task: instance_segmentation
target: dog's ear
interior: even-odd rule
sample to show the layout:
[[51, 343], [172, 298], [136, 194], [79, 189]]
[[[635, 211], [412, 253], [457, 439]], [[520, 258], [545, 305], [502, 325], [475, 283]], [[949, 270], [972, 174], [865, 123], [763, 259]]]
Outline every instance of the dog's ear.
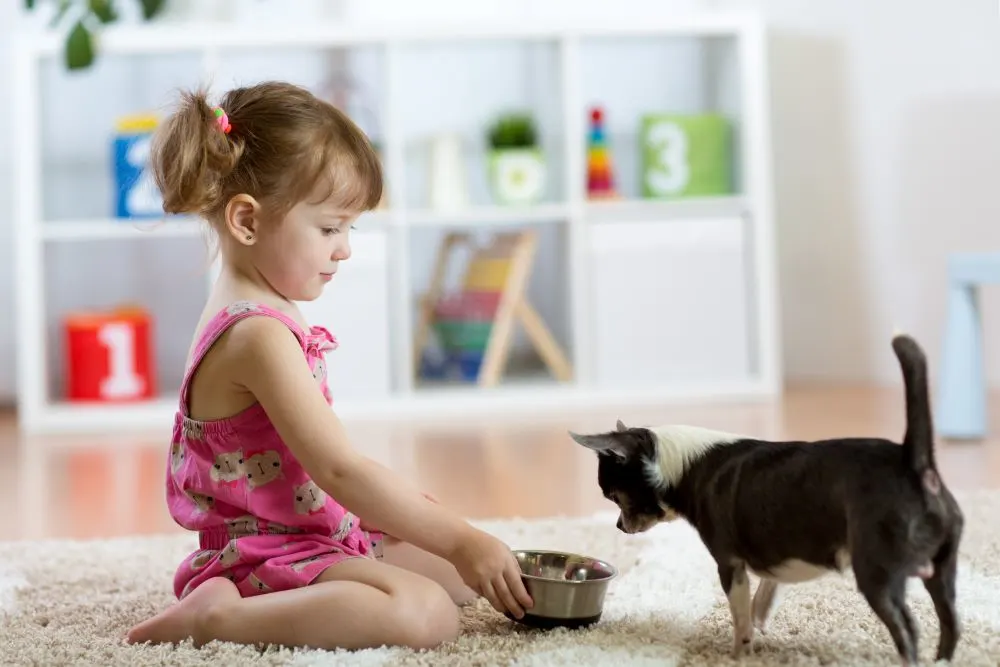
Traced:
[[626, 459], [635, 449], [633, 438], [619, 432], [612, 432], [600, 434], [584, 435], [569, 432], [571, 438], [579, 444], [600, 453], [611, 453]]
[[627, 431], [627, 428], [621, 419], [618, 419], [616, 425], [617, 429], [619, 432], [623, 432]]

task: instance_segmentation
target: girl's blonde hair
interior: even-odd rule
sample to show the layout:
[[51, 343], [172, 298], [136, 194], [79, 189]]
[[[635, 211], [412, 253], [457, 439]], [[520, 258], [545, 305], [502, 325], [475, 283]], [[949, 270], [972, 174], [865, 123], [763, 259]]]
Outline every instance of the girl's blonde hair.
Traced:
[[267, 214], [279, 219], [321, 186], [325, 195], [319, 201], [336, 194], [338, 204], [346, 209], [361, 211], [374, 209], [382, 198], [383, 178], [379, 158], [368, 138], [344, 113], [300, 86], [282, 82], [267, 82], [231, 90], [217, 104], [228, 117], [230, 130], [225, 132], [204, 90], [182, 92], [179, 108], [158, 129], [152, 144], [151, 167], [167, 213], [200, 215], [214, 225], [220, 225], [226, 205], [232, 197], [245, 192], [259, 201]]

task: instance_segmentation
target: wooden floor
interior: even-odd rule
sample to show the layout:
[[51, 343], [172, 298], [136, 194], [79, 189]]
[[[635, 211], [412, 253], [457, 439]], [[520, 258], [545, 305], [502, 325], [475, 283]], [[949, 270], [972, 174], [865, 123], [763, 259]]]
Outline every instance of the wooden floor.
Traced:
[[[628, 424], [686, 423], [763, 437], [809, 439], [846, 435], [881, 436], [899, 440], [904, 429], [903, 400], [898, 390], [863, 388], [791, 388], [781, 402], [706, 406], [675, 406], [631, 412], [550, 415], [545, 419], [442, 423], [348, 423], [348, 429], [358, 449], [396, 470], [469, 517], [579, 515], [612, 508], [597, 491], [595, 457], [568, 439], [567, 428], [583, 432], [610, 429], [619, 416]], [[0, 452], [8, 465], [0, 467], [0, 512], [9, 517], [4, 533], [6, 539], [53, 537], [85, 538], [176, 531], [163, 503], [164, 471], [168, 441], [164, 434], [20, 438], [12, 415], [0, 419]], [[955, 489], [1000, 488], [1000, 395], [995, 395], [990, 406], [996, 433], [983, 442], [938, 442], [938, 461], [947, 483]]]

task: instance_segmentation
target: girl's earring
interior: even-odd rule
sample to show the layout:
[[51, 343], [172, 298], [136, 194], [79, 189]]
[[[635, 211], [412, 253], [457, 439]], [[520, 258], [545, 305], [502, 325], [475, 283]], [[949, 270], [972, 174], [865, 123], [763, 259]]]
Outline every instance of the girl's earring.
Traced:
[[248, 241], [252, 241], [253, 240], [253, 236], [252, 234], [248, 234], [246, 237], [247, 242]]

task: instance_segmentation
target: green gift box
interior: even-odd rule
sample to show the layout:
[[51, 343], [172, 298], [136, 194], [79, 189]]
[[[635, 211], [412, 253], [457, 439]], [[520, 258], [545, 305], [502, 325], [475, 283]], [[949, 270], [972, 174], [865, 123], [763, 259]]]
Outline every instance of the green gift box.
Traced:
[[731, 164], [730, 147], [731, 129], [727, 118], [717, 114], [681, 114], [658, 113], [644, 115], [641, 120], [640, 141], [642, 195], [647, 198], [676, 198], [698, 196], [724, 195], [731, 193], [730, 172]]

